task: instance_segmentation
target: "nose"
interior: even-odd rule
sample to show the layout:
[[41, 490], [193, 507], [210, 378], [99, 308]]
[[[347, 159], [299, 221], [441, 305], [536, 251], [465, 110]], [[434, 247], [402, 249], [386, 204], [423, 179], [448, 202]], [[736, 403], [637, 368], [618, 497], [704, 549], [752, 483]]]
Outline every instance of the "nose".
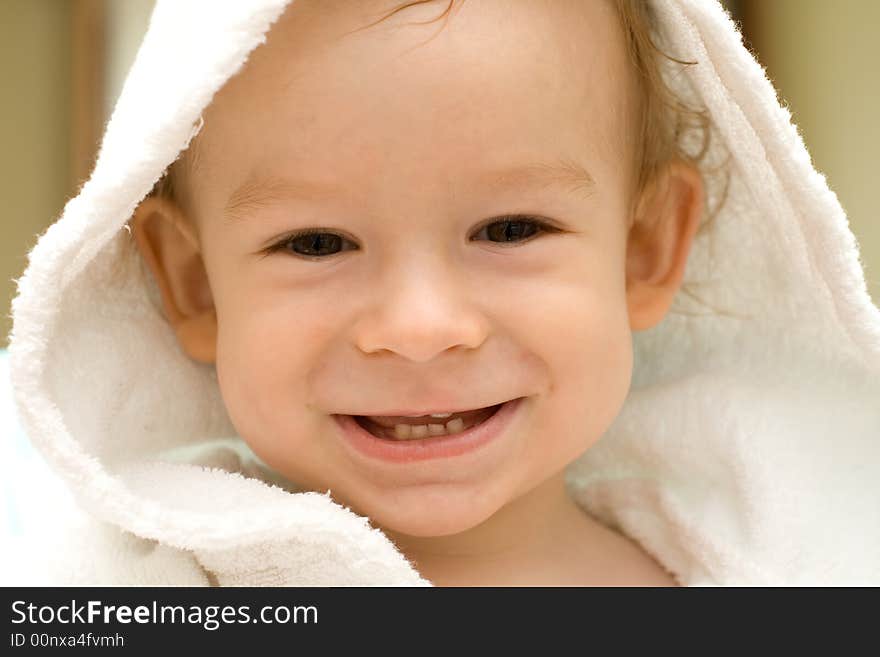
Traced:
[[367, 354], [389, 351], [414, 362], [430, 361], [442, 352], [456, 348], [477, 348], [485, 339], [488, 332], [488, 322], [466, 290], [474, 288], [450, 269], [448, 262], [423, 260], [408, 261], [400, 268], [390, 271], [373, 301], [355, 325], [355, 337], [359, 349]]

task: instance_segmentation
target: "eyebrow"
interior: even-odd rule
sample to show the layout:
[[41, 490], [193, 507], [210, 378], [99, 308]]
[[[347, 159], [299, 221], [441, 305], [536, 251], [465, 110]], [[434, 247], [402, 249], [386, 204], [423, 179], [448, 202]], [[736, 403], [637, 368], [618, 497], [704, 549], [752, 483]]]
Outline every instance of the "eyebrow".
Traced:
[[[592, 196], [596, 186], [594, 178], [582, 165], [570, 158], [559, 158], [553, 161], [522, 164], [481, 174], [478, 178], [478, 183], [482, 188], [494, 191], [515, 186], [532, 186], [544, 188], [551, 186], [567, 187], [569, 193], [579, 193], [587, 197]], [[251, 211], [279, 202], [292, 199], [317, 200], [336, 196], [344, 186], [312, 180], [298, 180], [273, 176], [262, 178], [251, 176], [230, 195], [224, 209], [224, 215], [231, 221], [241, 220]]]

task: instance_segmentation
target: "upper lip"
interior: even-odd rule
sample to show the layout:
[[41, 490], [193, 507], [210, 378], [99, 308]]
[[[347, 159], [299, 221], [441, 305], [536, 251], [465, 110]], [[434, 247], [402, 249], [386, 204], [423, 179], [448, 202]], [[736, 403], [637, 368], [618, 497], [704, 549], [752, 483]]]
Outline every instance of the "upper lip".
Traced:
[[457, 413], [470, 411], [482, 408], [488, 408], [512, 401], [512, 399], [508, 399], [503, 401], [474, 406], [472, 405], [466, 408], [461, 407], [456, 410], [450, 409], [449, 407], [432, 410], [422, 410], [418, 411], [412, 410], [401, 410], [397, 409], [388, 411], [374, 412], [374, 411], [355, 413], [350, 413], [350, 415], [359, 416], [372, 416], [376, 417], [395, 416], [404, 416], [415, 417], [446, 413]]

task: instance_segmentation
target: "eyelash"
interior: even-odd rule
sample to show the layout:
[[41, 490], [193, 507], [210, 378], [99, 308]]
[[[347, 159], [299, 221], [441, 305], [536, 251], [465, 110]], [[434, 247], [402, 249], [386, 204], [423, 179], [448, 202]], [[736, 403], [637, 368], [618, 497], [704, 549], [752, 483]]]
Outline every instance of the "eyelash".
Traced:
[[[525, 239], [520, 241], [492, 242], [496, 244], [520, 244], [528, 242], [543, 233], [556, 233], [562, 230], [538, 218], [530, 215], [506, 215], [500, 218], [496, 218], [480, 227], [475, 236], [497, 224], [531, 224], [536, 227], [536, 231]], [[287, 247], [295, 241], [302, 238], [311, 236], [330, 235], [344, 241], [349, 241], [344, 237], [331, 231], [319, 228], [301, 231], [285, 237], [264, 250], [264, 256], [281, 251], [287, 251]], [[291, 254], [303, 259], [314, 260], [326, 260], [342, 251], [322, 256], [296, 253], [291, 251]]]

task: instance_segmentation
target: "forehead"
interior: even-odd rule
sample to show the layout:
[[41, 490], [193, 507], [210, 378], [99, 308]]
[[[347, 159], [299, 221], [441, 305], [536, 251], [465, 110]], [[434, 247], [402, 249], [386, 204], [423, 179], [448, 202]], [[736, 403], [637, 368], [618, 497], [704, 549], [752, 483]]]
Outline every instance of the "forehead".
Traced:
[[205, 129], [200, 139], [200, 161], [206, 161], [212, 181], [228, 188], [261, 176], [304, 175], [313, 180], [367, 178], [379, 185], [384, 176], [393, 176], [402, 187], [407, 181], [423, 186], [426, 177], [438, 184], [464, 174], [481, 174], [535, 161], [572, 161], [590, 170], [598, 183], [620, 165], [629, 108], [628, 66], [622, 31], [611, 2], [568, 0], [457, 0], [450, 15], [441, 18], [447, 0], [408, 7], [383, 21], [375, 22], [404, 3], [295, 0], [268, 33], [266, 43], [254, 51], [242, 70], [225, 85], [205, 112]]

